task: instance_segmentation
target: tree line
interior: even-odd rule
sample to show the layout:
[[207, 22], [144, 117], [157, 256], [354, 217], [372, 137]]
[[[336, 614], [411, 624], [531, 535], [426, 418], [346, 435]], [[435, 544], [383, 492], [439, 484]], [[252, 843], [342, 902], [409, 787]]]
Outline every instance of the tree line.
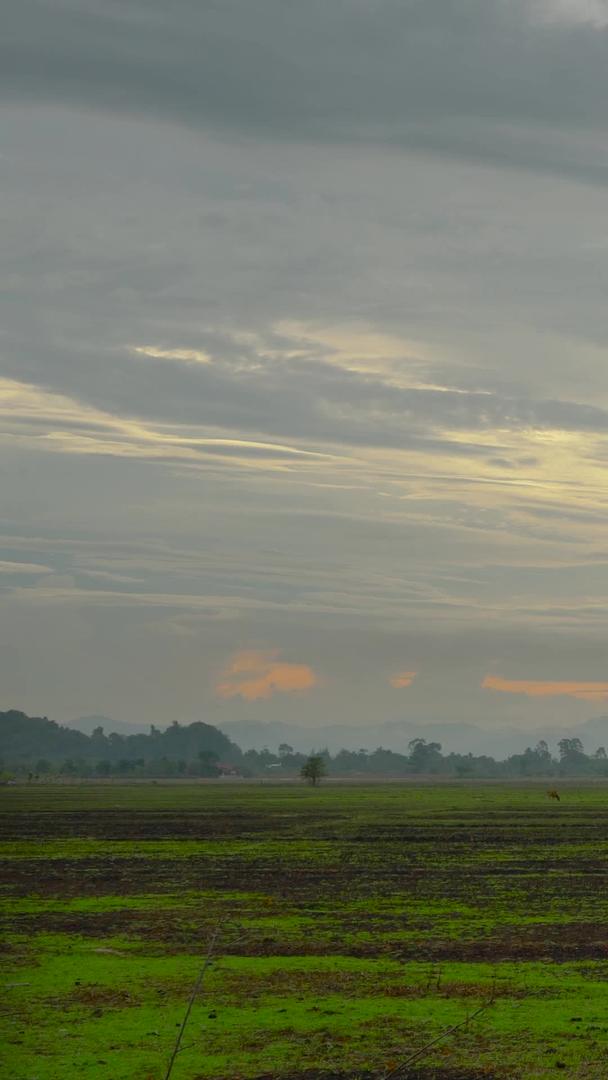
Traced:
[[[604, 748], [600, 747], [590, 755], [585, 753], [581, 740], [576, 737], [565, 737], [558, 741], [557, 755], [553, 756], [546, 742], [542, 740], [520, 753], [512, 755], [503, 760], [497, 760], [490, 756], [452, 752], [444, 754], [440, 743], [417, 738], [410, 741], [406, 755], [380, 747], [372, 751], [363, 748], [355, 751], [343, 749], [332, 756], [326, 749], [317, 754], [323, 760], [325, 772], [334, 776], [393, 777], [406, 776], [434, 776], [438, 778], [506, 779], [531, 777], [546, 778], [568, 776], [608, 777], [608, 757]], [[244, 759], [255, 764], [256, 773], [270, 768], [293, 773], [300, 770], [307, 760], [305, 755], [295, 753], [289, 745], [283, 744], [276, 755], [267, 750], [246, 752]]]
[[[29, 717], [15, 710], [0, 713], [0, 774], [43, 778], [55, 775], [68, 777], [197, 778], [236, 774], [245, 777], [305, 775], [311, 755], [303, 754], [284, 742], [275, 753], [267, 748], [243, 751], [216, 727], [200, 722], [184, 725], [175, 722], [163, 731], [151, 724], [149, 734], [106, 734], [101, 726], [88, 735], [44, 718]], [[470, 753], [443, 753], [441, 743], [418, 738], [411, 741], [405, 754], [380, 747], [374, 750], [342, 750], [332, 755], [325, 748], [311, 753], [321, 764], [318, 779], [325, 774], [338, 777], [393, 777], [426, 776], [441, 778], [502, 779], [532, 777], [547, 778], [565, 776], [608, 776], [608, 759], [604, 747], [586, 754], [580, 738], [564, 736], [559, 742], [554, 756], [544, 740], [502, 760]]]

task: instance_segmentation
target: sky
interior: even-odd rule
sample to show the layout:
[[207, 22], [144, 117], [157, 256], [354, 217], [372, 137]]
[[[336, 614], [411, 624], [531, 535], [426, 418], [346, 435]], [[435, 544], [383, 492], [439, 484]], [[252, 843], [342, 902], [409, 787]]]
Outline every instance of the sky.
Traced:
[[0, 48], [0, 705], [63, 721], [94, 712], [132, 722], [279, 720], [297, 724], [469, 721], [490, 729], [514, 723], [528, 732], [552, 722], [567, 727], [608, 711], [607, 615], [608, 399], [608, 2], [604, 0], [86, 0], [5, 0]]

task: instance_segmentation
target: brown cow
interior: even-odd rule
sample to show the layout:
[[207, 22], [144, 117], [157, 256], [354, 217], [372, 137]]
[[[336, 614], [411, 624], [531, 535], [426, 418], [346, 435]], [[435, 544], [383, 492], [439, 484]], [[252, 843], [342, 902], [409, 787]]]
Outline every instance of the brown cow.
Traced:
[[558, 801], [560, 801], [560, 797], [556, 789], [551, 789], [547, 791], [547, 796], [551, 799]]

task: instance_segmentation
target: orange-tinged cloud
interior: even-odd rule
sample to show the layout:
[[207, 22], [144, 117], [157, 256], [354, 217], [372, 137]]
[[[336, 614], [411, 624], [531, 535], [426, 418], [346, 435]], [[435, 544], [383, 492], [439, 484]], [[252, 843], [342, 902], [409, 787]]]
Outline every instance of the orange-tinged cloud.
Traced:
[[250, 701], [269, 698], [276, 693], [288, 693], [308, 690], [318, 685], [318, 677], [310, 666], [285, 662], [278, 660], [279, 650], [262, 651], [254, 650], [244, 650], [236, 654], [222, 673], [220, 680], [215, 687], [215, 694], [221, 698], [239, 697]]
[[608, 682], [572, 681], [511, 680], [505, 679], [499, 676], [487, 675], [480, 686], [484, 688], [500, 692], [525, 695], [532, 698], [565, 696], [593, 702], [601, 702], [608, 701]]
[[390, 678], [390, 684], [395, 688], [406, 688], [411, 685], [417, 673], [414, 671], [406, 671], [397, 673]]

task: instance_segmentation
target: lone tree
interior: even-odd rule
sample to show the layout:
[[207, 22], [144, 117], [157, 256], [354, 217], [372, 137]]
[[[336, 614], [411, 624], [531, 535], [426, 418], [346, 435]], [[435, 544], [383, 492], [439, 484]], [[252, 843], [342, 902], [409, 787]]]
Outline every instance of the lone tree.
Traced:
[[310, 782], [312, 786], [316, 786], [319, 780], [326, 775], [326, 767], [324, 759], [321, 755], [312, 755], [307, 760], [301, 769], [301, 777]]

